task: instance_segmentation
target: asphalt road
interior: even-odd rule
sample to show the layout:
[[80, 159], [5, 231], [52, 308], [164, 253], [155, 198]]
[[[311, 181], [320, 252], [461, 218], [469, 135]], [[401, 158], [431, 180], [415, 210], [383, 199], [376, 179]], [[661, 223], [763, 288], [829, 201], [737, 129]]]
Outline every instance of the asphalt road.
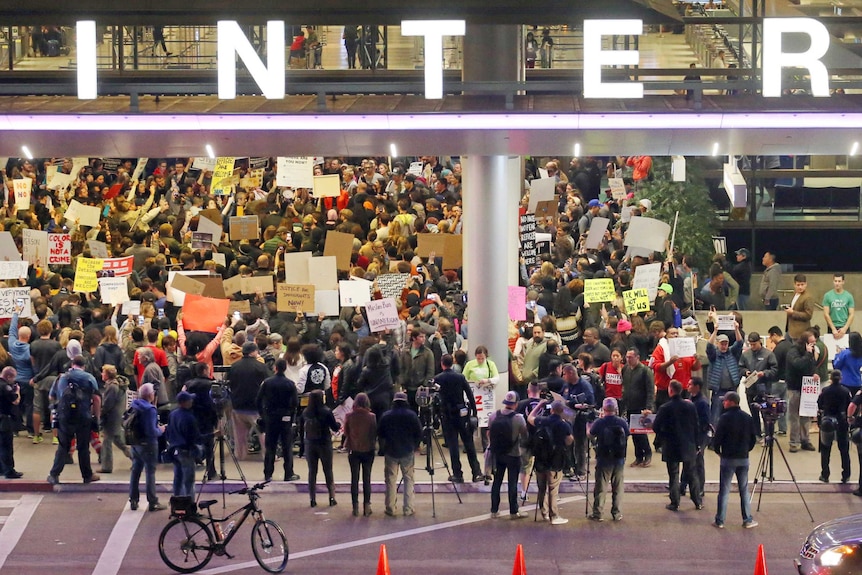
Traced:
[[[376, 572], [380, 543], [386, 543], [392, 575], [426, 573], [440, 575], [475, 573], [486, 575], [511, 573], [517, 544], [523, 544], [528, 573], [555, 574], [608, 573], [725, 575], [753, 573], [758, 544], [764, 544], [769, 572], [773, 575], [794, 574], [792, 561], [807, 533], [818, 523], [860, 511], [860, 499], [847, 494], [809, 493], [805, 495], [816, 521], [811, 523], [797, 493], [765, 493], [761, 511], [754, 513], [761, 526], [752, 530], [742, 529], [737, 499], [731, 499], [726, 529], [719, 531], [710, 525], [715, 510], [716, 494], [707, 493], [705, 510], [697, 512], [688, 500], [677, 514], [664, 509], [667, 497], [659, 493], [632, 493], [623, 500], [623, 521], [596, 523], [585, 520], [583, 495], [564, 494], [560, 512], [571, 521], [562, 527], [533, 522], [532, 516], [514, 522], [508, 518], [490, 519], [488, 494], [463, 494], [463, 505], [450, 492], [436, 496], [437, 518], [431, 518], [431, 494], [417, 495], [416, 517], [384, 517], [382, 494], [373, 495], [374, 516], [355, 518], [350, 514], [349, 494], [338, 493], [339, 506], [310, 509], [304, 493], [263, 493], [262, 506], [267, 516], [279, 522], [287, 534], [291, 552], [287, 573], [368, 575]], [[125, 574], [172, 573], [161, 562], [157, 549], [158, 535], [168, 519], [168, 512], [129, 512], [123, 493], [11, 493], [2, 493], [0, 509], [0, 573], [36, 575]], [[250, 525], [245, 524], [229, 548], [235, 559], [215, 558], [202, 573], [259, 573], [249, 546]], [[240, 496], [229, 496], [229, 507], [244, 503]]]

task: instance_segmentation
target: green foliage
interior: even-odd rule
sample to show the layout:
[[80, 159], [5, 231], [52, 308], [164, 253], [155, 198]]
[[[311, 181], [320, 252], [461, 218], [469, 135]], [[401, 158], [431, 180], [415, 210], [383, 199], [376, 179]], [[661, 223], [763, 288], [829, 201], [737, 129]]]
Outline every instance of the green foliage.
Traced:
[[653, 167], [653, 181], [639, 182], [636, 200], [647, 198], [653, 203], [649, 215], [667, 223], [673, 228], [675, 213], [679, 212], [674, 251], [693, 256], [697, 265], [703, 268], [707, 268], [715, 252], [711, 238], [718, 233], [719, 223], [702, 174], [702, 166], [697, 158], [686, 158], [686, 182], [672, 182], [670, 157], [654, 158]]

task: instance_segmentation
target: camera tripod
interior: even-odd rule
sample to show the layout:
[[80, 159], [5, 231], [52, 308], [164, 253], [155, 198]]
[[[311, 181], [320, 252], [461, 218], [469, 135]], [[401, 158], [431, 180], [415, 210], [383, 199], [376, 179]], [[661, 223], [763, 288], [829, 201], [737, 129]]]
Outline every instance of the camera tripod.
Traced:
[[[227, 492], [225, 484], [227, 477], [225, 466], [227, 452], [234, 464], [241, 480], [244, 486], [248, 487], [247, 481], [236, 456], [224, 433], [220, 432], [224, 427], [223, 422], [220, 418], [218, 429], [214, 434], [215, 443], [214, 448], [218, 454], [218, 462], [219, 466], [217, 476], [221, 482], [222, 502], [224, 508], [226, 505], [226, 496]], [[208, 474], [205, 470], [201, 487], [198, 493], [196, 503], [201, 497], [205, 487], [210, 481], [208, 478]]]
[[760, 478], [757, 511], [760, 511], [761, 503], [765, 481], [774, 482], [774, 447], [777, 446], [780, 454], [789, 473], [792, 481], [812, 522], [814, 519], [798, 484], [781, 445], [775, 441], [774, 433], [777, 417], [762, 414], [764, 423], [765, 433], [763, 448], [755, 474], [753, 487], [749, 495], [752, 500], [754, 493], [758, 488], [758, 480]]
[[[434, 449], [436, 448], [444, 467], [449, 475], [447, 477], [452, 477], [451, 470], [446, 460], [445, 454], [439, 440], [434, 434], [434, 428], [432, 424], [428, 423], [423, 426], [423, 440], [426, 446], [426, 464], [425, 469], [429, 474], [431, 482], [432, 508], [432, 517], [436, 518], [436, 511], [435, 488], [434, 478], [435, 474], [434, 459]], [[455, 481], [451, 480], [450, 481], [459, 503], [463, 503]]]

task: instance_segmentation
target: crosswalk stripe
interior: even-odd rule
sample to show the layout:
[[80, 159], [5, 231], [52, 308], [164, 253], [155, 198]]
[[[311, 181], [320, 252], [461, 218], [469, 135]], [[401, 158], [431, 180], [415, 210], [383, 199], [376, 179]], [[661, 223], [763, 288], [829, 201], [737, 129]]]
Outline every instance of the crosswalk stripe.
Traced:
[[93, 575], [114, 575], [118, 573], [129, 546], [140, 523], [146, 513], [138, 511], [132, 511], [127, 503], [122, 513], [111, 532], [96, 566], [93, 571]]
[[16, 500], [0, 500], [0, 508], [4, 508], [15, 507], [19, 504], [19, 500], [15, 499]]
[[11, 513], [5, 519], [0, 540], [0, 571], [7, 559], [18, 543], [42, 499], [42, 495], [32, 495], [28, 494], [22, 496], [20, 500], [14, 507]]

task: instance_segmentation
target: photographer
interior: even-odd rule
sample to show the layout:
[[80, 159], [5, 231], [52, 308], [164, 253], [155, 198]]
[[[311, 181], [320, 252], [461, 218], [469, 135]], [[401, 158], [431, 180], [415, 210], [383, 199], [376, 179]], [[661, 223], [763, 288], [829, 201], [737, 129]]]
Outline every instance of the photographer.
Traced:
[[16, 427], [15, 422], [16, 407], [20, 402], [20, 389], [18, 384], [14, 382], [17, 372], [13, 367], [5, 367], [0, 374], [0, 472], [6, 479], [16, 479], [22, 477], [23, 473], [16, 471], [15, 468], [13, 450], [14, 452], [13, 439]]
[[[563, 525], [569, 520], [559, 516], [557, 504], [564, 460], [564, 449], [574, 443], [571, 427], [562, 417], [564, 410], [564, 404], [560, 401], [554, 401], [550, 404], [551, 412], [548, 417], [539, 417], [549, 403], [544, 399], [536, 405], [527, 418], [529, 424], [537, 428], [535, 461], [538, 492], [537, 504], [541, 510], [542, 517], [546, 520], [550, 519], [551, 525]], [[544, 441], [540, 441], [543, 436], [548, 437], [551, 443], [541, 450]], [[540, 455], [539, 451], [545, 452]]]
[[574, 439], [574, 451], [567, 451], [573, 458], [571, 462], [574, 470], [574, 474], [578, 479], [585, 478], [588, 458], [587, 439], [587, 426], [595, 417], [595, 398], [593, 388], [587, 375], [579, 376], [573, 364], [566, 364], [563, 368], [563, 377], [565, 384], [563, 395], [568, 406], [576, 411], [574, 421], [572, 426]]
[[471, 418], [477, 418], [477, 409], [474, 396], [465, 377], [453, 371], [453, 357], [447, 353], [441, 359], [442, 372], [433, 378], [433, 382], [439, 386], [440, 403], [442, 427], [445, 440], [449, 448], [453, 474], [448, 480], [458, 483], [464, 483], [458, 442], [459, 436], [464, 446], [472, 473], [473, 482], [483, 481], [484, 477], [477, 456], [473, 438], [474, 428], [471, 423]]
[[[771, 383], [776, 380], [778, 369], [778, 364], [774, 354], [763, 346], [760, 335], [756, 332], [750, 332], [747, 337], [750, 348], [741, 355], [739, 362], [739, 369], [747, 379], [753, 375], [757, 378], [751, 383], [746, 379], [746, 399], [749, 404], [753, 402], [762, 401], [765, 395], [771, 392]], [[759, 435], [761, 427], [759, 411], [755, 411], [752, 415]]]

